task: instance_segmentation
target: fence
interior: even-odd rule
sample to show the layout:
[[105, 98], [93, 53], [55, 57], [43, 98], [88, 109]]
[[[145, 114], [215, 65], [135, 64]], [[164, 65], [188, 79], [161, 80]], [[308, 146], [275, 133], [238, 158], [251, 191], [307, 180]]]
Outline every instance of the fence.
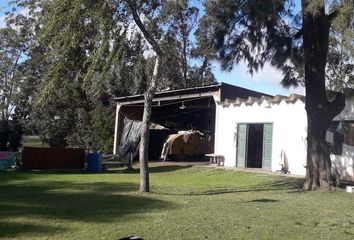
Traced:
[[43, 170], [66, 169], [83, 169], [85, 161], [85, 153], [84, 149], [62, 148], [37, 148], [25, 147], [22, 154], [22, 170]]
[[13, 166], [15, 166], [16, 162], [17, 152], [0, 151], [0, 170], [5, 170]]

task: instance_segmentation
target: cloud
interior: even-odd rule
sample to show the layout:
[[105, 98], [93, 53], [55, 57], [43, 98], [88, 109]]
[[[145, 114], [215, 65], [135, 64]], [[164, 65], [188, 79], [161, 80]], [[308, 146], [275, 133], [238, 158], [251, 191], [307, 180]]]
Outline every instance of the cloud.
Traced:
[[0, 28], [3, 28], [5, 25], [5, 15], [0, 15]]
[[258, 83], [262, 81], [271, 84], [278, 84], [282, 81], [283, 76], [281, 71], [273, 67], [268, 63], [265, 64], [263, 68], [258, 71], [253, 73], [253, 75], [252, 75], [248, 72], [248, 68], [246, 64], [246, 63], [243, 62], [239, 64], [238, 69], [238, 73], [243, 72], [243, 76], [244, 75], [250, 80]]
[[254, 72], [252, 76], [248, 71], [248, 68], [246, 62], [242, 62], [235, 67], [231, 72], [222, 72], [220, 66], [217, 62], [213, 64], [213, 71], [215, 76], [218, 81], [221, 81], [236, 85], [257, 91], [275, 95], [277, 94], [284, 95], [289, 95], [295, 93], [304, 95], [305, 92], [303, 87], [291, 88], [287, 89], [281, 86], [281, 81], [283, 77], [282, 72], [268, 64], [265, 64], [263, 68], [256, 72]]

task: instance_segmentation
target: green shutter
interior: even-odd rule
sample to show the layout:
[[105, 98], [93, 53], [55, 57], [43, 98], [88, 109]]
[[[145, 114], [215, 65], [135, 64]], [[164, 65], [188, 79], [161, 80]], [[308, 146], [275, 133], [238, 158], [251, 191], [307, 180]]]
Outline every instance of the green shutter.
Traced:
[[266, 123], [265, 125], [264, 123], [263, 142], [263, 151], [262, 168], [267, 169], [271, 169], [272, 157], [272, 142], [273, 124], [271, 123]]
[[244, 168], [245, 166], [247, 154], [247, 139], [248, 125], [246, 124], [238, 124], [237, 137], [236, 164], [237, 168], [238, 167]]

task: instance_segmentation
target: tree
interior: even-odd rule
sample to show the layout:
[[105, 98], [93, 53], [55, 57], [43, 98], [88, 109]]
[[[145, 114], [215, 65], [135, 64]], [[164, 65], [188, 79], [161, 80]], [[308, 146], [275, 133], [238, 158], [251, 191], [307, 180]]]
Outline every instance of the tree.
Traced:
[[13, 14], [17, 11], [14, 7], [10, 12], [6, 12], [5, 20], [6, 24], [4, 28], [0, 28], [0, 110], [0, 130], [1, 132], [0, 149], [5, 150], [17, 150], [20, 145], [23, 129], [23, 116], [18, 106], [24, 94], [24, 60], [28, 54], [30, 45], [33, 38], [32, 30], [30, 27], [31, 21], [21, 14]]
[[[135, 93], [135, 87], [131, 88], [133, 79], [134, 66], [130, 62], [139, 48], [135, 40], [132, 44], [125, 39], [124, 25], [114, 24], [120, 21], [119, 17], [125, 18], [123, 15], [113, 16], [113, 9], [104, 1], [70, 1], [20, 0], [16, 4], [31, 10], [29, 15], [37, 20], [33, 24], [36, 34], [35, 42], [31, 47], [28, 58], [25, 62], [26, 77], [25, 82], [35, 89], [30, 101], [21, 101], [21, 108], [26, 112], [22, 107], [27, 103], [30, 102], [31, 117], [36, 124], [42, 140], [52, 146], [63, 147], [70, 146], [96, 150], [111, 151], [114, 120], [114, 106], [113, 97]], [[37, 79], [34, 85], [32, 79]]]
[[[27, 72], [39, 74], [38, 89], [33, 98], [31, 115], [38, 124], [43, 140], [53, 146], [73, 146], [94, 149], [101, 149], [108, 144], [107, 138], [113, 136], [112, 121], [113, 117], [107, 117], [107, 114], [112, 115], [114, 106], [113, 97], [145, 92], [144, 129], [142, 133], [140, 154], [142, 177], [141, 192], [149, 191], [147, 152], [148, 131], [150, 123], [151, 103], [156, 89], [181, 86], [182, 78], [187, 76], [189, 81], [196, 79], [198, 74], [204, 77], [202, 82], [213, 80], [208, 63], [204, 61], [200, 69], [197, 64], [190, 68], [191, 44], [189, 38], [196, 21], [197, 9], [190, 7], [188, 1], [169, 2], [154, 0], [149, 1], [81, 0], [74, 1], [66, 0], [15, 0], [16, 5], [36, 10], [30, 13], [35, 15], [35, 43], [27, 62]], [[174, 9], [177, 15], [171, 18], [166, 14]], [[173, 33], [180, 33], [180, 38], [174, 40]], [[178, 23], [182, 19], [184, 24]]]
[[[330, 30], [329, 45], [327, 60], [326, 79], [327, 77], [327, 88], [331, 90], [338, 91], [343, 91], [344, 88], [354, 88], [354, 46], [353, 42], [354, 36], [354, 26], [351, 26], [351, 19], [353, 14], [349, 8], [341, 11], [341, 15], [334, 19], [332, 26]], [[333, 4], [332, 8], [337, 8], [339, 4]]]
[[[258, 70], [267, 62], [283, 71], [284, 77], [282, 82], [284, 86], [299, 85], [299, 69], [304, 72], [304, 80], [306, 91], [306, 99], [305, 104], [308, 120], [307, 157], [307, 168], [305, 189], [313, 190], [323, 187], [333, 187], [335, 183], [331, 174], [331, 164], [328, 147], [325, 141], [325, 134], [332, 120], [344, 107], [345, 99], [343, 94], [337, 93], [333, 102], [328, 99], [326, 89], [326, 71], [330, 32], [333, 22], [345, 13], [353, 13], [353, 1], [333, 1], [329, 8], [331, 12], [326, 12], [325, 0], [301, 0], [301, 14], [293, 14], [294, 3], [290, 0], [274, 0], [270, 1], [252, 0], [239, 0], [235, 1], [219, 0], [210, 0], [205, 3], [206, 13], [201, 21], [200, 27], [198, 31], [200, 43], [213, 47], [217, 52], [217, 57], [222, 63], [223, 69], [230, 70], [237, 62], [246, 61], [251, 73]], [[347, 25], [353, 26], [353, 14], [347, 14], [351, 24]], [[208, 43], [203, 43], [206, 39], [213, 39]]]
[[153, 1], [149, 4], [145, 4], [141, 2], [133, 1], [128, 1], [128, 6], [130, 10], [135, 23], [138, 27], [146, 40], [151, 46], [156, 55], [155, 59], [155, 63], [153, 73], [150, 81], [144, 94], [144, 107], [142, 123], [141, 137], [139, 150], [140, 172], [140, 192], [150, 192], [150, 186], [149, 175], [148, 160], [149, 130], [151, 117], [152, 107], [152, 103], [156, 90], [157, 86], [157, 82], [161, 75], [162, 69], [163, 64], [166, 57], [160, 46], [160, 44], [153, 34], [153, 31], [160, 30], [156, 27], [149, 29], [142, 21], [140, 15], [140, 11], [144, 11], [150, 21], [149, 23], [153, 26], [153, 21], [150, 20], [155, 12], [155, 11], [159, 3]]
[[[179, 71], [175, 71], [184, 81], [186, 86], [191, 78], [189, 75], [193, 76], [193, 70], [190, 71], [188, 58], [191, 56], [189, 48], [189, 36], [193, 29], [196, 22], [198, 11], [197, 7], [192, 7], [190, 2], [186, 0], [178, 1], [160, 1], [156, 0], [146, 1], [134, 1], [128, 0], [127, 3], [128, 8], [134, 22], [155, 54], [154, 60], [155, 60], [153, 73], [147, 85], [147, 88], [144, 93], [144, 106], [139, 154], [140, 166], [140, 192], [149, 192], [148, 150], [149, 130], [151, 117], [152, 103], [160, 79], [164, 80], [171, 81], [170, 70], [179, 66]], [[200, 69], [200, 76], [204, 79], [213, 79], [211, 74], [203, 74], [206, 69], [206, 62]], [[177, 63], [177, 65], [169, 65], [172, 63]], [[174, 38], [175, 34], [179, 37]]]

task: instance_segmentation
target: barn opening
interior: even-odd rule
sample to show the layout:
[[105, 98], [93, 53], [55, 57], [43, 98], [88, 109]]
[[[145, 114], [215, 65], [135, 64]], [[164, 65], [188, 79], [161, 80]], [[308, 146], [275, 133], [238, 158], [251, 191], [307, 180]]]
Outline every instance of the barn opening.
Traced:
[[[154, 96], [151, 120], [152, 124], [150, 130], [149, 159], [154, 160], [159, 160], [165, 140], [170, 135], [177, 132], [191, 130], [200, 132], [210, 143], [210, 153], [214, 152], [214, 143], [216, 119], [216, 102], [223, 101], [226, 99], [230, 99], [254, 97], [261, 97], [261, 93], [223, 83], [206, 86], [157, 92]], [[124, 129], [124, 121], [129, 120], [138, 122], [142, 120], [144, 104], [144, 95], [134, 95], [130, 96], [116, 98], [117, 104], [115, 134], [114, 148], [113, 152], [118, 153], [124, 141], [125, 136], [121, 136]], [[186, 148], [191, 147], [190, 144], [186, 144]], [[190, 149], [195, 149], [199, 147], [196, 146]], [[138, 143], [133, 146], [138, 147]]]

